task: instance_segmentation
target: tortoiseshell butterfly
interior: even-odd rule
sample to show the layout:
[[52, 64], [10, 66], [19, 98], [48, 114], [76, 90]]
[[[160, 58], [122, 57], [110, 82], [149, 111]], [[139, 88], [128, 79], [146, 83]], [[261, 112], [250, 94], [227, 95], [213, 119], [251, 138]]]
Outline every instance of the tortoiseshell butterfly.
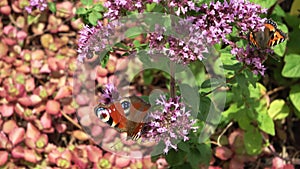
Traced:
[[148, 111], [151, 105], [147, 103], [143, 100], [140, 98], [136, 96], [132, 96], [130, 97], [126, 97], [119, 100], [115, 102], [105, 105], [101, 104], [101, 103], [97, 105], [94, 109], [94, 111], [97, 117], [104, 122], [115, 128], [120, 132], [126, 132], [127, 134], [127, 139], [130, 138], [133, 140], [137, 140], [143, 135], [143, 131], [145, 130], [144, 126]]
[[264, 31], [252, 32], [249, 33], [248, 36], [249, 41], [251, 45], [256, 46], [254, 47], [259, 48], [263, 49], [272, 47], [283, 42], [284, 42], [287, 37], [287, 35], [277, 28], [277, 25], [273, 20], [269, 19], [265, 21], [265, 27]]

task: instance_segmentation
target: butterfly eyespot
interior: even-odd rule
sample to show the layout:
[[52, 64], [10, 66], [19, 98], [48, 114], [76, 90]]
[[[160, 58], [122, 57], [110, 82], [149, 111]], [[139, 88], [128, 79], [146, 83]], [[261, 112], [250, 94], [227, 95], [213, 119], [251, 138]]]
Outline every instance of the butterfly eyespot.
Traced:
[[128, 101], [123, 101], [121, 104], [123, 109], [125, 110], [130, 108], [130, 102]]
[[107, 109], [102, 107], [97, 107], [99, 108], [96, 108], [95, 112], [97, 117], [103, 121], [104, 122], [105, 122], [109, 121], [110, 117], [109, 112]]

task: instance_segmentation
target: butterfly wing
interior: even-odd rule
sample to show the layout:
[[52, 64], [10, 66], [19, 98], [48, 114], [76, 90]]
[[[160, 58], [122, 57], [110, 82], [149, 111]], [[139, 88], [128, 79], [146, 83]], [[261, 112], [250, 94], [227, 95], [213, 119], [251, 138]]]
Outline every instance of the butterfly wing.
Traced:
[[283, 42], [286, 38], [286, 36], [281, 30], [277, 29], [277, 25], [273, 20], [269, 19], [265, 21], [265, 27], [264, 31], [252, 32], [249, 33], [248, 38], [251, 45], [256, 47], [259, 48], [265, 49], [266, 48], [272, 47], [278, 44]]
[[151, 105], [147, 103], [143, 100], [140, 98], [136, 96], [132, 96], [128, 99], [130, 99], [131, 106], [130, 107], [130, 112], [127, 117], [127, 125], [126, 130], [127, 128], [127, 133], [128, 137], [132, 138], [133, 140], [137, 140], [141, 135], [141, 130], [144, 125], [144, 120], [146, 116]]
[[132, 96], [128, 98], [125, 97], [120, 100], [115, 102], [108, 105], [99, 104], [99, 105], [95, 107], [95, 113], [98, 118], [104, 122], [115, 128], [120, 132], [127, 132], [128, 137], [134, 139], [132, 140], [137, 140], [140, 136], [141, 130], [144, 124], [143, 120], [147, 114], [147, 110], [150, 108], [150, 104], [149, 104], [145, 102], [140, 98], [136, 96]]

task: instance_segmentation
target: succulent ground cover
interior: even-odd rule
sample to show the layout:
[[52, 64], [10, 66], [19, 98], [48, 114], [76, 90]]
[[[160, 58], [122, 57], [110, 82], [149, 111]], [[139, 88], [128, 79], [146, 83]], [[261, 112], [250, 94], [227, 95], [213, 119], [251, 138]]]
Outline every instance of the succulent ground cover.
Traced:
[[[166, 1], [154, 0], [92, 1], [86, 0], [72, 1], [20, 0], [9, 1], [0, 0], [0, 161], [0, 168], [133, 168], [208, 168], [214, 169], [225, 168], [257, 168], [292, 169], [300, 166], [299, 127], [300, 122], [299, 53], [299, 0], [281, 2], [273, 1], [264, 2], [236, 0], [211, 2], [207, 1]], [[81, 120], [85, 113], [81, 108], [91, 103], [93, 99], [82, 91], [82, 87], [99, 89], [103, 102], [115, 98], [111, 84], [118, 86], [127, 82], [125, 76], [121, 78], [115, 73], [127, 70], [130, 65], [126, 62], [129, 55], [145, 50], [152, 54], [158, 51], [165, 52], [170, 62], [170, 76], [163, 71], [155, 70], [145, 71], [134, 76], [126, 88], [131, 95], [143, 96], [150, 102], [162, 107], [148, 114], [153, 120], [147, 124], [150, 129], [144, 136], [162, 144], [161, 154], [143, 156], [144, 152], [128, 141], [115, 138], [119, 133], [113, 127], [85, 129], [84, 126], [91, 126], [89, 120]], [[152, 32], [147, 34], [139, 33], [139, 29], [132, 29], [140, 34], [123, 39], [116, 46], [109, 46], [108, 54], [93, 66], [89, 74], [78, 74], [78, 65], [95, 63], [99, 58], [95, 57], [101, 49], [107, 49], [109, 40], [105, 41], [105, 36], [112, 35], [118, 37], [114, 29], [114, 21], [128, 15], [145, 12], [167, 13], [184, 18], [190, 23], [189, 28], [193, 33], [180, 30], [188, 23], [182, 22], [174, 26], [176, 34], [186, 35], [187, 39], [164, 35], [170, 30], [160, 25], [155, 25]], [[249, 44], [247, 38], [249, 31], [257, 32], [264, 28], [265, 17], [275, 19], [280, 27], [288, 36], [283, 43], [271, 49], [258, 50]], [[131, 153], [140, 158], [125, 157], [115, 154], [97, 143], [96, 136], [101, 136], [102, 142], [107, 143], [115, 141], [121, 142], [112, 146], [120, 147], [133, 146]], [[172, 78], [172, 65], [182, 65], [175, 68], [179, 69], [188, 67], [196, 78], [195, 86], [181, 82], [188, 79]], [[222, 112], [216, 119], [208, 121], [208, 112], [212, 110], [212, 104], [214, 110]], [[211, 49], [206, 46], [214, 48], [219, 59], [210, 60], [205, 53]], [[157, 98], [146, 97], [156, 89], [168, 93], [164, 95], [160, 92]], [[223, 73], [226, 85], [219, 83], [221, 72]], [[226, 99], [223, 107], [216, 104], [222, 101], [225, 91]], [[207, 67], [201, 65], [200, 61], [214, 63]], [[184, 91], [193, 91], [196, 85], [196, 95], [192, 92], [184, 96]], [[94, 44], [93, 37], [104, 40]], [[223, 69], [218, 68], [217, 62], [223, 62]], [[150, 63], [147, 59], [141, 57], [142, 63]], [[215, 126], [212, 133], [207, 125]], [[135, 23], [128, 23], [127, 27], [132, 28]], [[86, 80], [91, 78], [93, 85]], [[199, 108], [194, 115], [195, 107]], [[176, 139], [182, 142], [172, 142]]]

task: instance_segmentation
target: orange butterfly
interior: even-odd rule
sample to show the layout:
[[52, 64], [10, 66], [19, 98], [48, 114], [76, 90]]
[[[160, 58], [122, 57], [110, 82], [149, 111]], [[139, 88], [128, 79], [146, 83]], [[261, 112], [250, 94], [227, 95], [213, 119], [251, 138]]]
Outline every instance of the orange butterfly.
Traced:
[[265, 27], [264, 31], [252, 32], [249, 33], [248, 38], [250, 42], [250, 44], [256, 47], [256, 48], [260, 48], [263, 49], [272, 47], [276, 45], [285, 41], [286, 38], [287, 40], [287, 35], [277, 28], [277, 25], [273, 20], [269, 19], [265, 21]]
[[144, 127], [145, 122], [143, 121], [146, 119], [148, 111], [151, 105], [147, 103], [143, 100], [140, 98], [136, 96], [130, 96], [132, 97], [127, 97], [123, 98], [118, 101], [105, 105], [101, 104], [101, 103], [97, 105], [94, 109], [96, 115], [99, 119], [108, 124], [112, 127], [116, 128], [119, 132], [126, 132], [127, 134], [127, 138], [131, 138], [133, 140], [137, 140], [141, 137], [144, 132], [145, 128]]

